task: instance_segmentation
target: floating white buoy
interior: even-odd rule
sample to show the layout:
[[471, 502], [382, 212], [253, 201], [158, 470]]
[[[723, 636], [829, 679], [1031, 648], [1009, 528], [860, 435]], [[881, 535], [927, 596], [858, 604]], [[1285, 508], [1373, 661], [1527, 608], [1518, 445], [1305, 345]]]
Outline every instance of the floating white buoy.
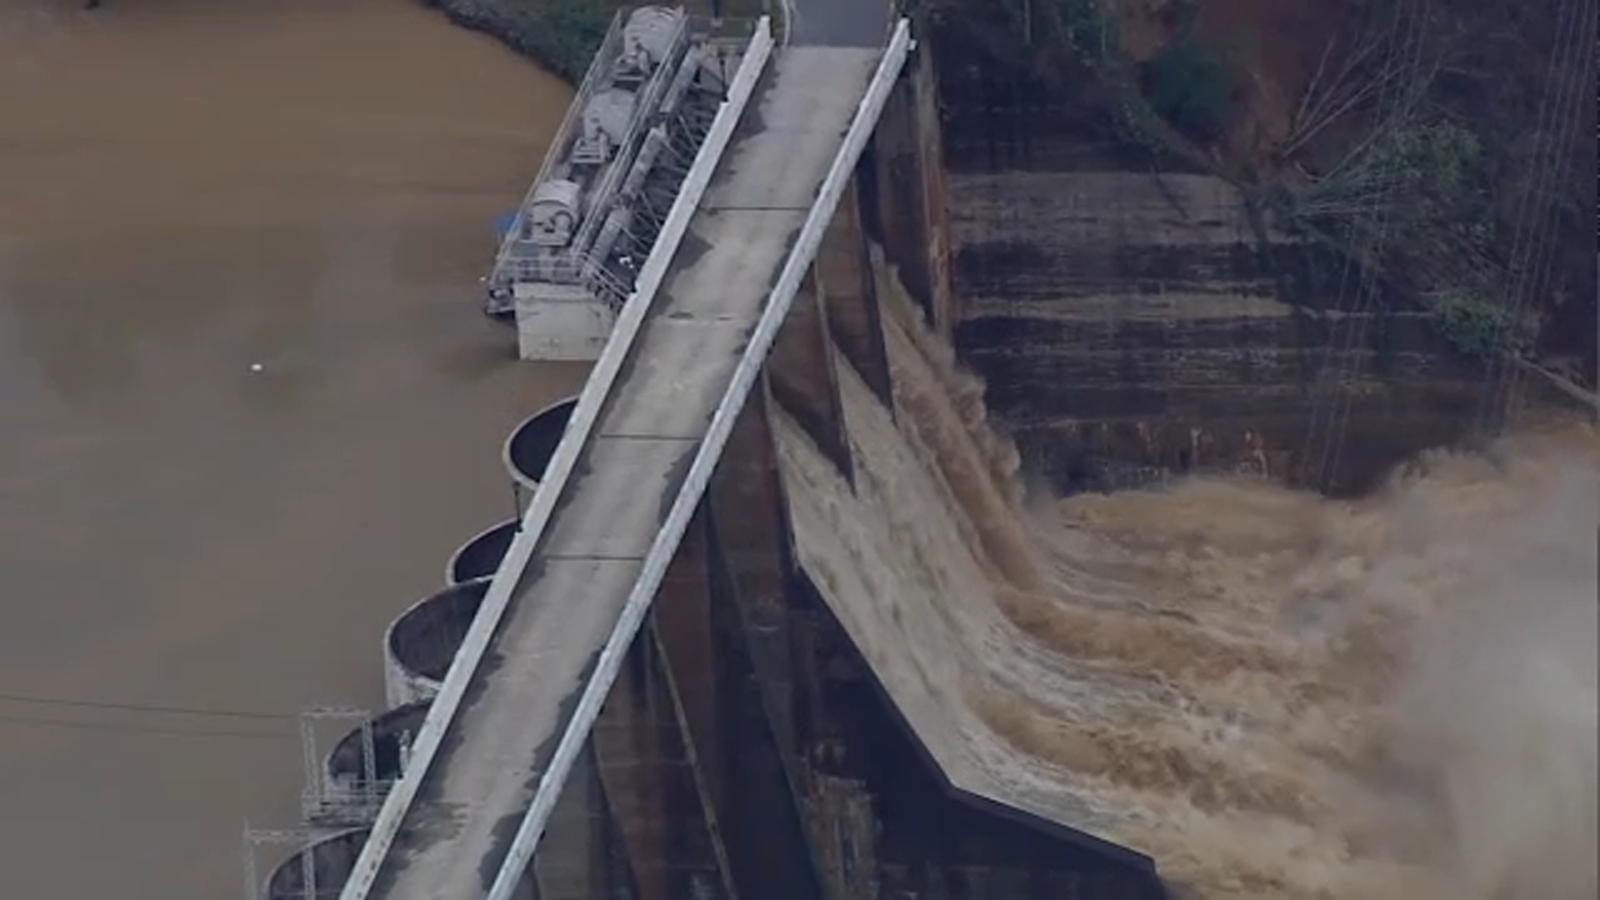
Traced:
[[263, 364], [259, 363], [252, 363], [249, 367], [250, 372], [261, 372], [264, 368]]

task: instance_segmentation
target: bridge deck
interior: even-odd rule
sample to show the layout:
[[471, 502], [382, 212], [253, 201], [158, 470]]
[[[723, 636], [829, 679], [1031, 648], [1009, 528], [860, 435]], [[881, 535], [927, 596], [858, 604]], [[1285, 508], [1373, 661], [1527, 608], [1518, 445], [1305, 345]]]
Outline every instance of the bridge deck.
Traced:
[[380, 868], [372, 895], [404, 900], [453, 900], [483, 895], [498, 869], [559, 737], [636, 580], [648, 551], [704, 436], [872, 76], [881, 49], [798, 47], [779, 52], [697, 211], [665, 283], [582, 452], [512, 596], [498, 630]]

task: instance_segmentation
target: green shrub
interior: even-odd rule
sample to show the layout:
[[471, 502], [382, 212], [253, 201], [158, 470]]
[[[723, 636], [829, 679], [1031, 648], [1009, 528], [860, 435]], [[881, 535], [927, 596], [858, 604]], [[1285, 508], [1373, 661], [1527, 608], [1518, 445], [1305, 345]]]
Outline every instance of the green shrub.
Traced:
[[1202, 43], [1189, 33], [1184, 33], [1168, 43], [1156, 57], [1141, 68], [1142, 91], [1156, 113], [1189, 137], [1199, 140], [1211, 140], [1221, 135], [1234, 115], [1237, 90], [1232, 70], [1224, 54]]
[[616, 10], [636, 4], [622, 0], [423, 0], [429, 4], [441, 8], [458, 24], [498, 37], [518, 52], [535, 60], [563, 79], [575, 83], [581, 80]]
[[1506, 308], [1483, 295], [1461, 290], [1451, 290], [1430, 297], [1430, 307], [1439, 332], [1462, 352], [1470, 356], [1485, 359], [1492, 357], [1504, 341], [1508, 319]]
[[1481, 143], [1473, 132], [1450, 120], [1417, 121], [1392, 126], [1374, 136], [1325, 179], [1295, 188], [1276, 184], [1261, 192], [1262, 207], [1281, 227], [1321, 239], [1370, 265], [1378, 265], [1410, 286], [1430, 312], [1439, 332], [1464, 354], [1485, 359], [1498, 351], [1506, 333], [1507, 311], [1496, 299], [1496, 286], [1504, 283], [1504, 265], [1499, 261], [1489, 175]]

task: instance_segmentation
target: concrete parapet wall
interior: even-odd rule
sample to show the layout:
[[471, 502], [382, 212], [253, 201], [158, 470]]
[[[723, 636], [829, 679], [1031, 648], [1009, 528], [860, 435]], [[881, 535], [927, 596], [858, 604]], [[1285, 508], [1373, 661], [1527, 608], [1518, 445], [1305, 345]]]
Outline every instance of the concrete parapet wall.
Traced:
[[1028, 463], [1064, 491], [1124, 487], [1157, 473], [1241, 469], [1294, 481], [1305, 473], [1307, 433], [1339, 427], [1314, 420], [1340, 403], [1348, 404], [1346, 435], [1330, 487], [1336, 490], [1361, 490], [1403, 457], [1458, 437], [1474, 413], [1481, 382], [1476, 369], [1443, 344], [1427, 315], [1380, 297], [1363, 311], [1351, 290], [1312, 280], [1313, 273], [1335, 271], [1339, 264], [1322, 250], [1278, 235], [1260, 245], [1239, 192], [1215, 176], [1109, 171], [953, 174], [950, 188], [957, 288], [965, 308], [954, 338], [960, 354], [986, 378], [988, 407], [1011, 429]]

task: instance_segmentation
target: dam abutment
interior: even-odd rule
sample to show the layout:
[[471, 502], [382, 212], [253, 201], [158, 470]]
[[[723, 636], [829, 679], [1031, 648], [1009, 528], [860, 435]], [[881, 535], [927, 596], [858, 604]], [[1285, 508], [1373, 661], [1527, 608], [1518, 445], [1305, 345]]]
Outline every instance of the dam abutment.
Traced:
[[[1483, 387], [1483, 370], [1440, 335], [1431, 313], [1394, 296], [1358, 300], [1360, 273], [1340, 280], [1347, 261], [1320, 245], [1252, 223], [1248, 199], [1225, 178], [1151, 139], [1133, 139], [1129, 127], [1108, 112], [1104, 88], [1082, 75], [1056, 72], [1050, 81], [1003, 49], [1003, 29], [980, 35], [950, 25], [929, 30], [941, 120], [942, 198], [949, 220], [948, 282], [954, 295], [952, 325], [938, 329], [987, 383], [987, 406], [1015, 439], [1029, 467], [1063, 493], [1139, 486], [1187, 472], [1232, 473], [1302, 484], [1341, 494], [1363, 491], [1397, 463], [1423, 449], [1453, 442], [1469, 433]], [[1314, 281], [1294, 276], [1309, 268], [1322, 273]], [[922, 302], [913, 272], [907, 289]]]
[[[951, 287], [951, 209], [946, 176], [945, 143], [934, 42], [923, 39], [894, 87], [860, 164], [855, 189], [860, 192], [858, 227], [865, 236], [882, 247], [886, 259], [897, 270], [904, 289], [917, 303], [937, 333], [949, 340], [960, 318], [960, 300]], [[858, 362], [858, 366], [871, 381], [871, 372]]]

